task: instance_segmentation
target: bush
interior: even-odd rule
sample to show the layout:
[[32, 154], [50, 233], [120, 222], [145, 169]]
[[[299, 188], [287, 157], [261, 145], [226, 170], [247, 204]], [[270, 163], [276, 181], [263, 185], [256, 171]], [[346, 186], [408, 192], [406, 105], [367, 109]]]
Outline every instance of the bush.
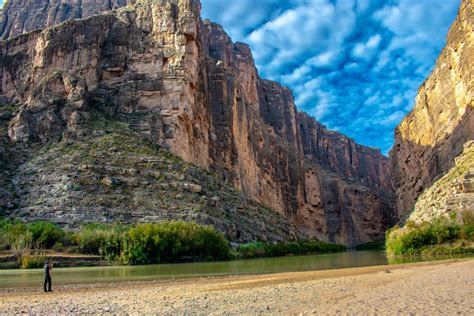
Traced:
[[45, 262], [47, 259], [47, 257], [43, 255], [35, 255], [25, 254], [27, 255], [22, 255], [20, 258], [20, 264], [21, 268], [26, 269], [30, 269], [41, 268], [44, 266]]
[[223, 235], [210, 226], [203, 226], [193, 223], [175, 221], [156, 224], [142, 224], [133, 226], [98, 224], [90, 224], [82, 226], [78, 232], [65, 232], [55, 224], [43, 221], [34, 222], [26, 225], [18, 221], [0, 219], [0, 245], [5, 249], [10, 249], [17, 254], [21, 264], [29, 267], [34, 265], [36, 256], [29, 256], [32, 245], [38, 248], [62, 250], [68, 247], [84, 253], [100, 255], [109, 262], [132, 264], [139, 264], [173, 262], [221, 260], [229, 259], [231, 255], [229, 246]]
[[85, 225], [76, 233], [68, 237], [69, 241], [68, 242], [77, 247], [78, 251], [83, 253], [101, 255], [107, 260], [112, 262], [117, 260], [120, 254], [121, 248], [121, 243], [126, 231], [126, 226], [118, 225], [101, 225], [94, 224], [90, 225]]
[[264, 244], [260, 242], [254, 242], [252, 243], [242, 244], [238, 246], [237, 251], [237, 256], [241, 258], [248, 258], [261, 257], [265, 256], [265, 251]]
[[257, 242], [240, 245], [237, 249], [237, 256], [243, 258], [266, 257], [270, 257], [290, 255], [301, 255], [311, 253], [324, 253], [345, 251], [346, 247], [342, 245], [307, 240], [305, 241], [299, 241], [284, 243], [267, 244], [265, 243]]
[[17, 221], [12, 221], [8, 224], [4, 225], [5, 230], [4, 235], [5, 245], [7, 249], [13, 250], [16, 248], [21, 247], [26, 243], [24, 242], [31, 244], [32, 238], [26, 227], [26, 225], [21, 222]]
[[170, 262], [224, 260], [230, 258], [230, 251], [229, 246], [223, 235], [210, 226], [203, 226], [193, 223], [174, 221], [157, 224], [141, 224], [131, 228], [128, 232], [121, 257], [124, 262], [131, 264], [161, 263]]
[[8, 249], [9, 247], [9, 232], [12, 225], [11, 221], [2, 217], [0, 217], [0, 250]]
[[30, 236], [28, 242], [33, 246], [37, 248], [52, 248], [57, 242], [64, 243], [65, 232], [57, 225], [46, 221], [39, 221], [26, 224], [18, 220], [13, 220], [2, 218], [0, 218], [0, 249], [9, 249], [13, 250], [14, 247], [18, 247], [18, 243], [24, 241], [26, 235]]
[[110, 262], [129, 264], [141, 264], [174, 262], [197, 261], [222, 260], [230, 258], [230, 251], [229, 246], [223, 235], [210, 226], [203, 226], [193, 223], [175, 221], [156, 224], [140, 224], [135, 226], [107, 225], [89, 225], [82, 227], [80, 231], [75, 234], [73, 241], [81, 252], [93, 254], [98, 254]]
[[461, 224], [450, 218], [442, 217], [437, 218], [430, 222], [424, 222], [420, 224], [411, 223], [403, 228], [396, 226], [386, 232], [386, 247], [388, 255], [411, 255], [423, 253], [428, 253], [428, 248], [437, 248], [436, 253], [443, 252], [448, 252], [448, 247], [439, 247], [439, 245], [455, 244], [465, 240], [472, 240], [474, 235], [474, 225], [471, 224], [471, 216], [464, 213], [462, 218], [466, 218]]
[[33, 241], [35, 246], [43, 248], [50, 249], [58, 242], [62, 242], [65, 234], [63, 230], [55, 224], [50, 222], [42, 221], [38, 221], [36, 222], [32, 222], [27, 225], [27, 229], [32, 233]]
[[368, 242], [366, 243], [357, 245], [355, 248], [359, 251], [372, 250], [385, 250], [385, 240], [379, 240], [377, 241]]
[[19, 258], [23, 255], [25, 254], [29, 254], [31, 250], [32, 240], [32, 236], [31, 232], [27, 231], [20, 233], [13, 238], [13, 236], [10, 237], [10, 243], [9, 247], [13, 254]]
[[474, 241], [474, 212], [469, 212], [467, 211], [462, 213], [462, 221], [463, 225], [461, 227], [460, 231], [460, 235], [461, 239], [470, 241]]
[[[21, 264], [27, 266], [33, 266], [36, 256], [29, 256], [32, 245], [38, 248], [61, 250], [67, 249], [89, 254], [99, 255], [106, 260], [113, 263], [130, 264], [170, 263], [177, 262], [224, 260], [232, 258], [229, 245], [223, 234], [217, 231], [211, 226], [204, 226], [193, 223], [178, 221], [165, 222], [154, 224], [149, 223], [132, 226], [127, 226], [116, 224], [90, 224], [82, 226], [78, 232], [64, 231], [53, 223], [41, 221], [31, 223], [26, 225], [18, 221], [0, 219], [0, 240], [6, 249], [12, 249], [22, 259]], [[237, 257], [248, 258], [267, 256], [281, 256], [291, 254], [319, 253], [345, 251], [345, 246], [314, 241], [297, 241], [288, 243], [268, 244], [258, 242], [241, 245], [237, 248]]]

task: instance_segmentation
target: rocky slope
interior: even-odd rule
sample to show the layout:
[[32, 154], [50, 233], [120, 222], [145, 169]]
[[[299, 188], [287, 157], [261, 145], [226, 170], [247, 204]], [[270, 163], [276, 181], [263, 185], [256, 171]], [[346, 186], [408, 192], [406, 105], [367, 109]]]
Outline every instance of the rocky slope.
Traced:
[[463, 152], [455, 160], [455, 166], [450, 169], [449, 172], [439, 179], [419, 196], [412, 212], [408, 218], [415, 223], [428, 222], [440, 216], [456, 216], [460, 221], [463, 213], [469, 211], [474, 212], [474, 141], [470, 141], [465, 144]]
[[[227, 238], [233, 242], [242, 243], [256, 240], [273, 241], [287, 241], [297, 237], [294, 226], [284, 217], [246, 197], [224, 183], [217, 177], [183, 161], [165, 150], [159, 148], [128, 128], [126, 123], [121, 123], [91, 108], [92, 119], [87, 124], [89, 133], [78, 140], [67, 136], [57, 142], [44, 146], [30, 146], [26, 148], [5, 145], [1, 148], [6, 157], [2, 157], [1, 161], [7, 168], [3, 171], [10, 174], [11, 182], [3, 186], [5, 197], [10, 196], [5, 214], [11, 216], [33, 220], [50, 220], [73, 229], [87, 222], [119, 222], [130, 223], [169, 220], [185, 220], [213, 226], [225, 233]], [[19, 154], [27, 156], [23, 163], [17, 161]], [[3, 128], [7, 121], [1, 121]]]
[[464, 0], [461, 5], [458, 15], [448, 33], [446, 46], [440, 54], [433, 72], [420, 88], [413, 111], [400, 123], [395, 132], [395, 144], [390, 153], [391, 173], [396, 194], [397, 207], [399, 216], [404, 217], [412, 211], [416, 199], [424, 190], [429, 188], [434, 182], [455, 166], [455, 157], [460, 155], [466, 142], [474, 139], [474, 80], [473, 76], [474, 62], [474, 5], [472, 1]]
[[[133, 5], [84, 19], [71, 21], [43, 30], [38, 30], [0, 43], [0, 108], [9, 104], [22, 105], [15, 117], [9, 119], [8, 134], [14, 149], [59, 141], [64, 138], [82, 143], [90, 133], [91, 107], [107, 113], [152, 142], [166, 148], [186, 161], [213, 172], [230, 185], [254, 199], [272, 208], [296, 225], [300, 236], [311, 237], [353, 245], [382, 237], [386, 227], [394, 222], [391, 188], [388, 173], [388, 161], [379, 151], [355, 144], [351, 139], [327, 129], [303, 113], [297, 113], [291, 92], [277, 83], [261, 79], [257, 72], [248, 45], [232, 42], [220, 25], [200, 20], [200, 3], [196, 0], [181, 0], [157, 1], [137, 0]], [[11, 0], [7, 8], [24, 2]], [[26, 192], [20, 192], [19, 199], [28, 199]], [[19, 175], [14, 171], [14, 176], [2, 181], [9, 182]]]

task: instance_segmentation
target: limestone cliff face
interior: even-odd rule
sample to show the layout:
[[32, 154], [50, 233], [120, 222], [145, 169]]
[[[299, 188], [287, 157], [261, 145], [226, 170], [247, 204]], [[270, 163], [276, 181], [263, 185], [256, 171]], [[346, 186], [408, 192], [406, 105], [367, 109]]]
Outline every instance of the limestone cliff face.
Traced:
[[474, 139], [474, 81], [473, 77], [474, 61], [474, 5], [472, 1], [462, 1], [458, 15], [448, 33], [446, 46], [440, 54], [433, 72], [420, 88], [413, 111], [400, 123], [395, 132], [395, 144], [390, 154], [391, 173], [396, 191], [397, 208], [399, 216], [404, 216], [412, 211], [416, 198], [436, 180], [454, 166], [454, 159], [462, 152], [464, 144], [469, 140]]
[[133, 0], [110, 0], [106, 1], [88, 0], [73, 0], [69, 1], [59, 0], [6, 0], [3, 10], [0, 13], [0, 39], [6, 39], [11, 38], [31, 31], [37, 29], [41, 29], [61, 23], [68, 20], [83, 18], [122, 7], [135, 1]]
[[388, 167], [388, 160], [382, 155], [380, 151], [356, 144], [352, 139], [338, 133], [331, 131], [304, 113], [298, 113], [300, 131], [305, 161], [305, 189], [304, 204], [299, 211], [299, 226], [312, 231], [318, 231], [323, 227], [322, 233], [327, 235], [329, 239], [339, 241], [340, 235], [355, 239], [363, 232], [372, 240], [383, 237], [379, 234], [396, 221]]
[[380, 151], [357, 144], [355, 141], [339, 133], [327, 129], [326, 127], [304, 113], [298, 113], [304, 154], [306, 159], [318, 164], [327, 169], [344, 177], [357, 180], [366, 186], [378, 192], [382, 195], [390, 192], [391, 184], [388, 165], [388, 160], [382, 155]]
[[[300, 236], [313, 237], [353, 245], [382, 237], [386, 227], [394, 221], [391, 191], [387, 173], [387, 159], [378, 151], [356, 144], [345, 136], [327, 130], [313, 119], [296, 111], [291, 91], [277, 83], [261, 79], [257, 73], [249, 47], [241, 43], [233, 43], [220, 25], [200, 20], [200, 2], [195, 0], [137, 1], [133, 5], [85, 19], [71, 21], [40, 31], [35, 31], [0, 43], [0, 99], [5, 104], [24, 104], [16, 116], [10, 120], [8, 131], [12, 142], [16, 144], [47, 142], [61, 134], [80, 142], [88, 133], [87, 125], [96, 109], [107, 113], [156, 144], [163, 146], [184, 159], [217, 174], [228, 183], [254, 199], [274, 209], [297, 225]], [[73, 4], [72, 0], [60, 2]]]
[[442, 177], [434, 182], [431, 186], [420, 195], [417, 200], [413, 210], [408, 219], [416, 223], [429, 222], [436, 218], [443, 216], [448, 217], [455, 215], [458, 220], [461, 220], [464, 212], [474, 212], [474, 141], [470, 141], [465, 144], [462, 153], [456, 157], [454, 166]]

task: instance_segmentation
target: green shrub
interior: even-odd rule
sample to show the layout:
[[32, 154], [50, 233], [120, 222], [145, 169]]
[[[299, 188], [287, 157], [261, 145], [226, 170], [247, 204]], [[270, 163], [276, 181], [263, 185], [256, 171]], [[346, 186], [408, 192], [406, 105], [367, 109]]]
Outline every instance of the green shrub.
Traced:
[[252, 243], [242, 244], [238, 246], [237, 251], [239, 257], [244, 258], [248, 258], [261, 257], [265, 256], [265, 253], [264, 244], [260, 242], [254, 242]]
[[92, 254], [98, 254], [100, 246], [104, 238], [103, 231], [95, 230], [82, 227], [80, 231], [75, 234], [73, 243], [77, 245], [79, 251], [83, 253]]
[[168, 262], [223, 260], [230, 258], [230, 250], [228, 244], [223, 235], [210, 226], [203, 226], [193, 223], [174, 221], [157, 224], [141, 224], [131, 228], [126, 239], [121, 257], [123, 261], [132, 264], [162, 263]]
[[474, 212], [472, 212], [466, 211], [462, 213], [462, 223], [463, 223], [460, 230], [460, 235], [461, 239], [470, 241], [474, 241]]
[[27, 224], [27, 229], [32, 233], [33, 241], [35, 246], [47, 249], [51, 249], [57, 242], [62, 242], [65, 234], [63, 230], [58, 226], [50, 222], [42, 221], [38, 221]]
[[266, 244], [265, 247], [265, 255], [269, 257], [282, 256], [290, 254], [294, 255], [298, 255], [301, 254], [301, 249], [300, 245], [296, 242], [291, 242], [289, 243]]
[[379, 241], [374, 241], [362, 244], [360, 244], [355, 247], [357, 251], [372, 250], [385, 250], [385, 240], [377, 240]]
[[446, 252], [449, 247], [439, 247], [439, 245], [447, 245], [466, 240], [472, 240], [474, 233], [474, 228], [471, 222], [471, 215], [462, 215], [467, 218], [460, 224], [451, 218], [441, 217], [437, 218], [430, 222], [424, 222], [420, 224], [416, 224], [412, 223], [402, 228], [396, 226], [386, 232], [386, 247], [388, 255], [411, 255], [423, 253], [428, 253], [428, 248], [437, 248], [436, 253], [444, 251]]
[[461, 214], [462, 222], [465, 225], [474, 226], [474, 212], [472, 211], [465, 211]]
[[461, 239], [465, 240], [474, 241], [474, 225], [462, 225], [459, 233]]
[[230, 250], [228, 244], [223, 235], [210, 226], [203, 226], [193, 223], [175, 221], [156, 224], [140, 224], [135, 226], [105, 225], [87, 225], [74, 235], [73, 242], [81, 252], [100, 255], [110, 262], [129, 264], [142, 264], [172, 262], [222, 260], [230, 258]]
[[32, 236], [31, 232], [27, 231], [25, 231], [13, 236], [12, 234], [9, 238], [9, 247], [12, 252], [15, 256], [20, 257], [24, 254], [30, 252], [32, 247]]
[[18, 243], [24, 242], [26, 235], [31, 236], [27, 238], [30, 245], [39, 248], [52, 248], [56, 242], [64, 243], [65, 232], [55, 224], [44, 221], [38, 221], [26, 224], [18, 220], [13, 220], [2, 218], [0, 220], [0, 249], [13, 249], [14, 247], [18, 248]]
[[[133, 226], [127, 226], [115, 224], [88, 224], [81, 227], [77, 232], [65, 231], [56, 225], [48, 222], [40, 221], [31, 223], [26, 225], [18, 221], [0, 219], [0, 240], [6, 249], [12, 249], [20, 259], [24, 256], [25, 266], [32, 266], [36, 256], [30, 256], [30, 251], [33, 246], [44, 249], [53, 249], [59, 251], [72, 250], [84, 253], [98, 255], [110, 262], [124, 264], [141, 264], [221, 260], [226, 260], [232, 257], [229, 245], [223, 234], [217, 231], [211, 226], [204, 226], [193, 223], [178, 221], [165, 222], [154, 224], [140, 224]], [[258, 242], [241, 245], [236, 250], [236, 257], [249, 258], [265, 256], [281, 256], [290, 254], [299, 255], [299, 254], [344, 251], [345, 246], [315, 241], [296, 241], [287, 243], [267, 244]]]
[[44, 265], [47, 258], [46, 256], [42, 255], [35, 255], [25, 254], [27, 255], [22, 255], [20, 258], [20, 264], [21, 268], [25, 269], [29, 269], [42, 268]]
[[170, 242], [170, 236], [168, 236], [168, 240], [162, 239], [157, 225], [151, 224], [143, 224], [131, 228], [128, 233], [124, 257], [125, 261], [131, 264], [145, 264], [155, 262], [160, 262], [160, 254], [167, 247], [166, 243]]
[[257, 242], [249, 243], [241, 245], [236, 249], [238, 257], [243, 258], [266, 257], [270, 257], [290, 255], [301, 255], [311, 253], [324, 253], [345, 251], [346, 247], [342, 245], [327, 243], [316, 241], [307, 240], [305, 241], [298, 241], [285, 243], [265, 244], [267, 243]]
[[5, 231], [5, 240], [7, 248], [12, 250], [22, 245], [25, 241], [31, 244], [31, 234], [29, 234], [25, 224], [19, 221], [11, 221], [10, 224], [5, 225], [6, 230]]
[[126, 226], [118, 225], [107, 225], [101, 224], [97, 225], [83, 225], [79, 231], [66, 239], [69, 243], [76, 246], [78, 250], [83, 253], [100, 255], [109, 261], [117, 261], [121, 251], [122, 240], [126, 233]]
[[8, 249], [9, 247], [9, 232], [11, 225], [12, 227], [12, 222], [6, 218], [0, 217], [0, 250]]

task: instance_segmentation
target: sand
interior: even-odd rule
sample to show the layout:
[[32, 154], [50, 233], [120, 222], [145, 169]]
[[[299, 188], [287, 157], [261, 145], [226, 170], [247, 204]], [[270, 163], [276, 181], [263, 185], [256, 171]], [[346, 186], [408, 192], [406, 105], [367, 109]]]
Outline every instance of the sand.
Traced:
[[21, 313], [44, 313], [81, 314], [85, 313], [170, 314], [347, 314], [355, 315], [396, 314], [413, 314], [436, 315], [457, 314], [474, 315], [474, 259], [467, 259], [402, 265], [369, 267], [335, 270], [261, 275], [192, 279], [173, 281], [137, 282], [56, 287], [54, 293], [43, 293], [36, 289], [16, 290], [12, 289], [0, 290], [0, 314]]

